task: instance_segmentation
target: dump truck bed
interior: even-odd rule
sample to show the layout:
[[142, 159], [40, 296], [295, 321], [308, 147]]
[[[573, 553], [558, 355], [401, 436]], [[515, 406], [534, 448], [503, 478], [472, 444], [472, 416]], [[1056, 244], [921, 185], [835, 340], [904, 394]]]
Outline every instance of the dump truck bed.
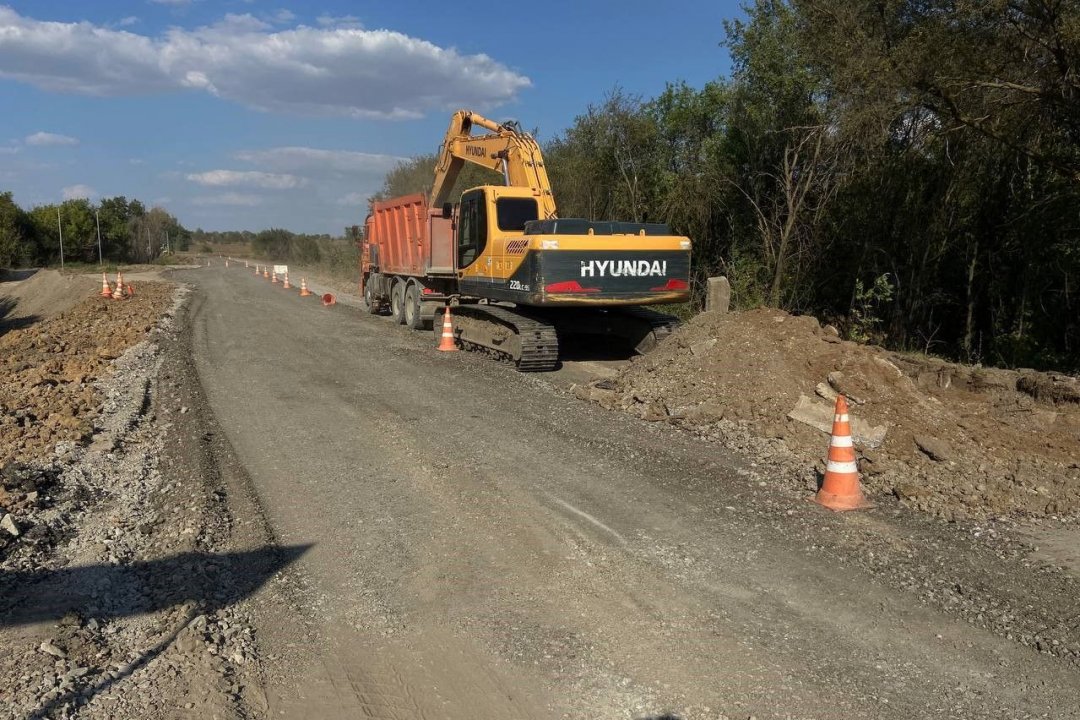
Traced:
[[426, 195], [412, 194], [373, 204], [371, 214], [368, 219], [365, 245], [369, 264], [378, 267], [383, 274], [419, 277], [430, 275], [449, 275], [453, 273], [453, 238], [451, 221], [442, 217], [441, 211], [434, 212], [429, 208]]

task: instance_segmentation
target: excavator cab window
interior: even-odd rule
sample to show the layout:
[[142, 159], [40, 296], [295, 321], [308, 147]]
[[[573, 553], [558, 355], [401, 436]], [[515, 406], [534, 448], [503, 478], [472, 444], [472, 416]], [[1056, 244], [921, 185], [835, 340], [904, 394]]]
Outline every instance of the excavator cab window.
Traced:
[[463, 268], [473, 263], [486, 247], [487, 235], [486, 205], [483, 191], [475, 191], [464, 194], [459, 207], [457, 245], [458, 267]]
[[525, 198], [503, 197], [496, 200], [497, 225], [500, 231], [523, 231], [527, 222], [538, 220], [538, 207], [536, 201], [531, 198]]

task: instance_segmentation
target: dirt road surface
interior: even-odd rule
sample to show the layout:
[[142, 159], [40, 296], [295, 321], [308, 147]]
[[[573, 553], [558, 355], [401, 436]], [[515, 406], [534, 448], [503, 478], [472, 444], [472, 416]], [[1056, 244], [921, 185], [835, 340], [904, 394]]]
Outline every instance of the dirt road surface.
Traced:
[[235, 517], [236, 524], [265, 522], [282, 546], [311, 546], [286, 575], [253, 599], [267, 716], [286, 718], [506, 719], [511, 718], [1011, 718], [1080, 716], [1076, 580], [1026, 560], [1022, 550], [983, 531], [928, 520], [891, 505], [864, 514], [832, 515], [713, 445], [573, 398], [541, 377], [520, 375], [481, 356], [434, 353], [432, 335], [411, 332], [346, 305], [325, 308], [241, 269], [216, 267], [173, 273], [175, 279], [193, 284], [188, 338], [208, 408], [260, 507], [261, 518]]

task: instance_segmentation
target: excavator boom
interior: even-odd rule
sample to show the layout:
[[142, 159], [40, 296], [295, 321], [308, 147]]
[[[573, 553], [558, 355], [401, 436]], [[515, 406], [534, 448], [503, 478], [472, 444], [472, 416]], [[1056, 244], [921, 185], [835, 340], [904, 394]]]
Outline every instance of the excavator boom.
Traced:
[[[503, 173], [507, 187], [529, 188], [537, 201], [541, 219], [557, 218], [555, 203], [539, 145], [532, 136], [513, 123], [500, 124], [467, 110], [459, 110], [453, 115], [441, 148], [436, 166], [434, 184], [430, 199], [430, 207], [438, 208], [448, 201], [450, 192], [465, 162], [470, 162]], [[473, 126], [488, 130], [487, 134], [472, 136]]]

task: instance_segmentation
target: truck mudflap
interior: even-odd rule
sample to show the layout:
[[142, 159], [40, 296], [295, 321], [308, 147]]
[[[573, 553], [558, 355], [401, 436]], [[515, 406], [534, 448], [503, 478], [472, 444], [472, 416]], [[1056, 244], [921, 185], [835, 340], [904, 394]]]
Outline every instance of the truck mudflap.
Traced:
[[612, 251], [530, 250], [514, 273], [507, 279], [462, 279], [461, 291], [532, 306], [573, 305], [637, 305], [684, 302], [689, 299], [690, 251]]

